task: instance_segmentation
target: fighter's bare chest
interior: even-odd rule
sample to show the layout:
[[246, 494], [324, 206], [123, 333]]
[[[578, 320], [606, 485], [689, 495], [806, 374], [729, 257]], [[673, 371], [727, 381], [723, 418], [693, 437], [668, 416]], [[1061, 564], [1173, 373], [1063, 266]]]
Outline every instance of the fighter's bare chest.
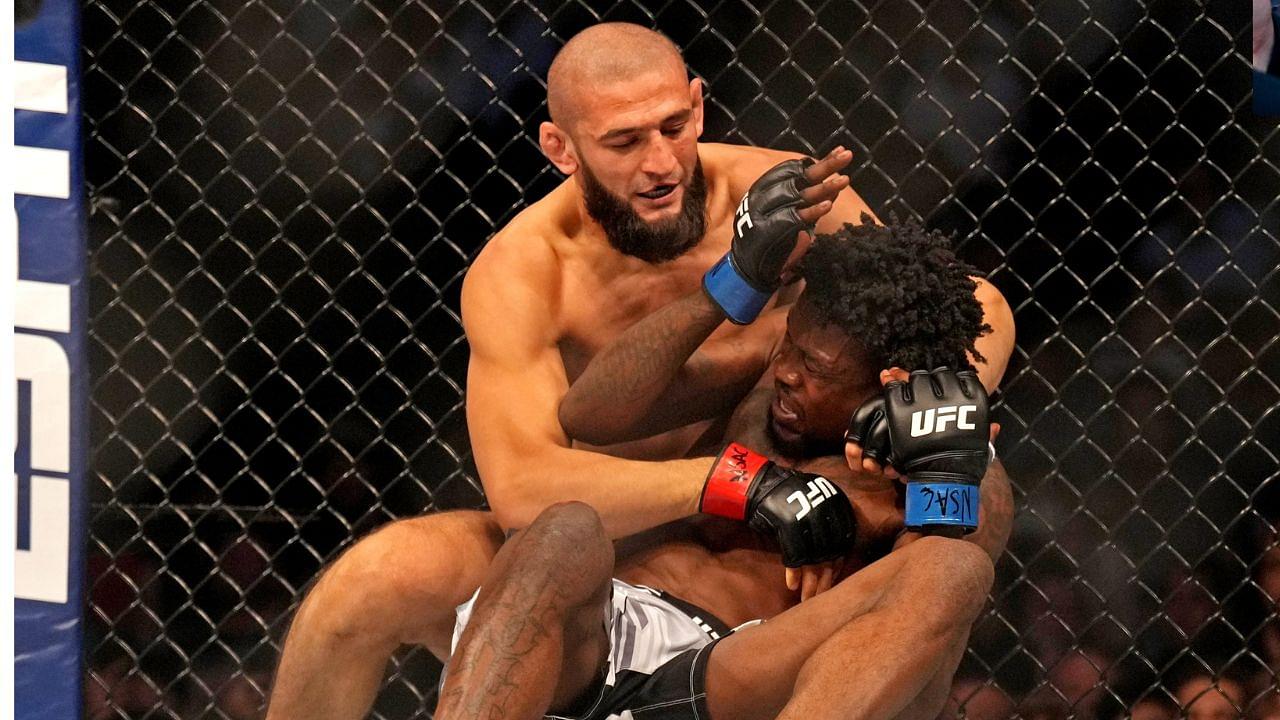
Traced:
[[[609, 278], [579, 278], [570, 282], [561, 304], [559, 348], [569, 382], [579, 376], [593, 357], [605, 349], [632, 326], [669, 304], [699, 290], [702, 276], [700, 269], [692, 272], [683, 269], [666, 276], [632, 276]], [[711, 348], [738, 341], [748, 333], [746, 328], [725, 323], [710, 336], [704, 347]]]
[[[616, 549], [616, 574], [625, 581], [662, 589], [708, 610], [732, 626], [757, 618], [769, 618], [798, 602], [796, 593], [785, 588], [780, 552], [775, 540], [750, 529], [745, 523], [707, 516], [693, 516], [617, 542]], [[849, 494], [858, 522], [858, 538], [852, 553], [845, 559], [842, 578], [888, 552], [902, 527], [901, 500], [893, 484], [882, 479], [863, 478], [850, 485], [848, 479], [836, 478], [836, 482]]]
[[706, 609], [731, 626], [757, 618], [773, 616], [795, 603], [794, 593], [785, 587], [777, 542], [750, 530], [744, 523], [700, 516], [662, 526], [638, 537], [620, 541], [617, 547], [616, 575], [627, 582], [658, 588]]
[[[570, 383], [578, 376], [594, 356], [634, 324], [669, 304], [699, 290], [704, 273], [729, 249], [732, 209], [727, 207], [717, 212], [702, 243], [684, 256], [656, 266], [635, 263], [631, 266], [619, 266], [588, 255], [574, 256], [563, 260], [560, 273], [559, 322], [559, 347]], [[744, 331], [727, 323], [708, 338], [709, 345], [730, 341]]]

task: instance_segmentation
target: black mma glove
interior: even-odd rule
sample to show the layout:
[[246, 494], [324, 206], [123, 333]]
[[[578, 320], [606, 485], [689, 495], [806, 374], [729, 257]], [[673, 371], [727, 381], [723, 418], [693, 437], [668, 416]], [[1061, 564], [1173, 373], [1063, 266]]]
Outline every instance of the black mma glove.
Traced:
[[700, 512], [746, 521], [756, 531], [777, 536], [785, 565], [793, 568], [844, 557], [853, 549], [856, 531], [856, 521], [850, 501], [843, 491], [824, 477], [783, 467], [741, 445], [730, 442], [719, 455], [704, 485], [699, 504]]
[[990, 426], [988, 397], [975, 372], [939, 368], [932, 371], [913, 371], [909, 382], [895, 381], [886, 384], [882, 396], [870, 399], [854, 413], [846, 438], [862, 446], [863, 455], [883, 464], [887, 461], [906, 477], [906, 528], [931, 533], [946, 533], [955, 527], [967, 534], [978, 529], [979, 485], [992, 456], [989, 442]]
[[870, 398], [857, 409], [851, 419], [845, 438], [847, 442], [857, 443], [861, 448], [863, 457], [871, 459], [883, 466], [891, 464], [891, 449], [889, 439], [889, 431], [886, 419], [884, 395], [881, 393]]
[[786, 260], [795, 247], [798, 233], [813, 228], [799, 219], [797, 213], [803, 206], [802, 192], [810, 185], [803, 173], [815, 161], [807, 159], [784, 161], [761, 176], [743, 197], [735, 212], [733, 237], [730, 251], [704, 275], [704, 290], [734, 324], [748, 324], [756, 318], [780, 283], [780, 275]]

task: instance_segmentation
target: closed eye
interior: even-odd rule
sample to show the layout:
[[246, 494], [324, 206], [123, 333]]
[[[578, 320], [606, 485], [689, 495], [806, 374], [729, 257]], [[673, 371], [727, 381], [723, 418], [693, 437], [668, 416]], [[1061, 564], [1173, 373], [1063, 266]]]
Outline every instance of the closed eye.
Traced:
[[825, 366], [819, 364], [809, 356], [805, 354], [805, 368], [812, 374], [819, 377], [833, 377], [838, 374]]

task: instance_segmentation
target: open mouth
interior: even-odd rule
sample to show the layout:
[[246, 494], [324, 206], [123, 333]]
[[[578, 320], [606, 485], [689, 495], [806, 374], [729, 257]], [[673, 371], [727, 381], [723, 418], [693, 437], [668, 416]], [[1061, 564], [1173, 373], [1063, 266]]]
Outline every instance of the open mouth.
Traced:
[[794, 432], [796, 427], [799, 423], [799, 414], [787, 401], [782, 392], [776, 392], [774, 400], [771, 409], [771, 419], [777, 427]]
[[667, 196], [673, 192], [677, 186], [674, 184], [660, 185], [649, 191], [638, 193], [638, 195], [647, 199], [654, 200]]
[[768, 426], [769, 434], [776, 443], [791, 444], [799, 442], [801, 437], [801, 431], [796, 427], [797, 415], [779, 403], [777, 397], [769, 409], [768, 418]]
[[780, 392], [776, 392], [776, 409], [785, 417], [792, 419], [796, 419], [798, 415], [792, 404], [788, 400], [784, 393]]

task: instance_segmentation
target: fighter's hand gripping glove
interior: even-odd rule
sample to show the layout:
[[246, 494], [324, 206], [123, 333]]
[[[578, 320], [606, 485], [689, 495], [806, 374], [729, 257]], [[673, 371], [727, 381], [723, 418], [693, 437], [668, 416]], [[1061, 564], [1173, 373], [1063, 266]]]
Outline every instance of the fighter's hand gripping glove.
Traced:
[[[884, 420], [888, 433], [891, 464], [906, 477], [905, 524], [908, 529], [931, 533], [951, 534], [956, 529], [969, 534], [977, 529], [979, 517], [979, 484], [991, 459], [989, 441], [988, 397], [975, 372], [941, 368], [931, 371], [913, 371], [908, 382], [892, 381], [885, 386], [883, 396]], [[866, 436], [876, 437], [874, 428]]]
[[863, 457], [873, 460], [883, 466], [891, 464], [891, 450], [888, 425], [886, 421], [885, 398], [883, 393], [871, 397], [859, 407], [851, 418], [845, 437], [846, 441], [856, 443], [860, 446]]
[[743, 197], [735, 212], [733, 237], [730, 251], [704, 275], [703, 288], [734, 324], [748, 324], [756, 318], [779, 285], [781, 273], [787, 258], [794, 249], [799, 231], [813, 228], [801, 220], [797, 214], [803, 205], [802, 192], [810, 185], [803, 174], [813, 159], [785, 161], [769, 170], [754, 183]]
[[837, 559], [846, 555], [853, 549], [856, 532], [856, 520], [851, 503], [843, 491], [824, 477], [783, 467], [739, 444], [729, 443], [719, 455], [705, 482], [699, 505], [701, 512], [748, 522], [749, 526], [759, 532], [775, 535], [781, 546], [784, 564], [789, 568]]

